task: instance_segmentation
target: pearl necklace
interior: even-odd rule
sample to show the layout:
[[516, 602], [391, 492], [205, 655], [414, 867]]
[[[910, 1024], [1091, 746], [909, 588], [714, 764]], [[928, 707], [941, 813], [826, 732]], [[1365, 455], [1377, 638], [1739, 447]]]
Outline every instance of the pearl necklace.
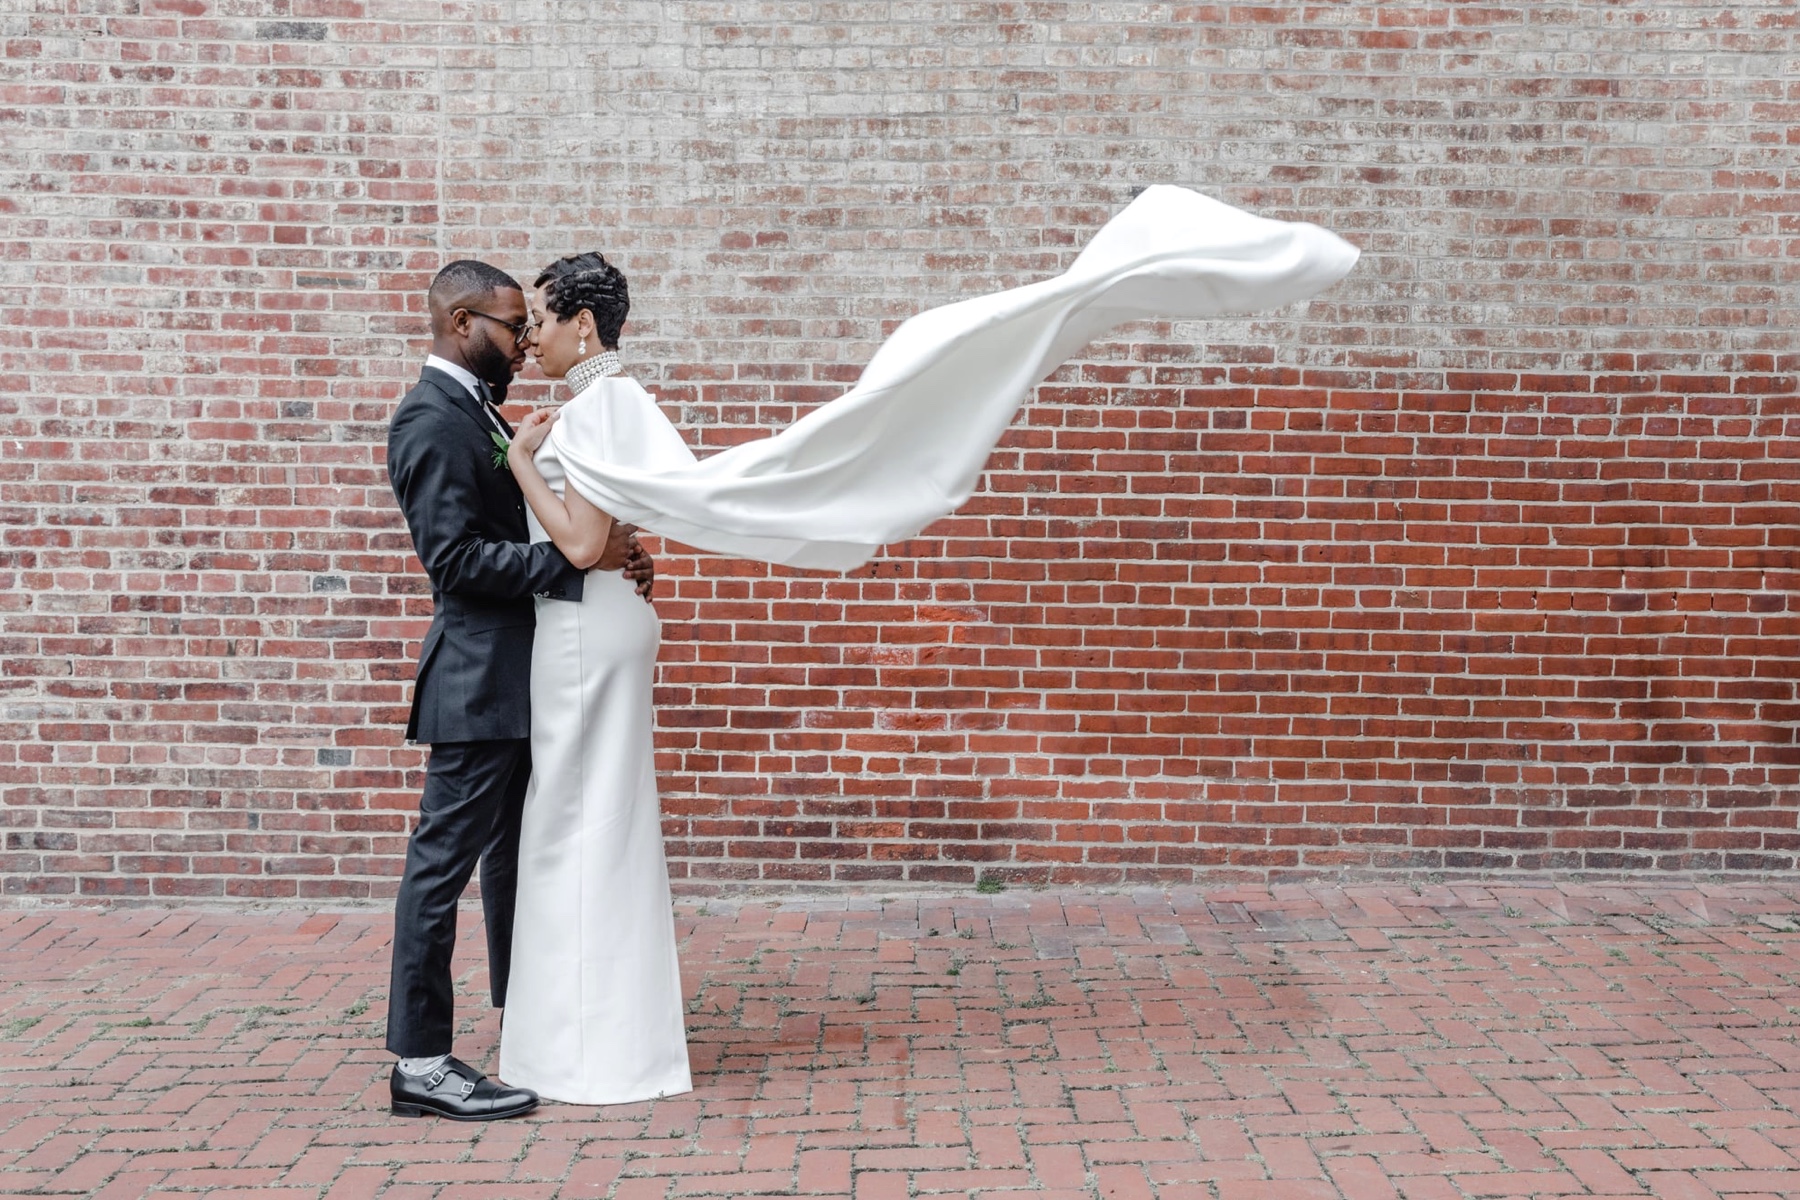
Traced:
[[623, 373], [622, 363], [616, 351], [602, 350], [596, 354], [580, 361], [569, 368], [565, 376], [565, 381], [572, 393], [578, 395], [600, 378]]

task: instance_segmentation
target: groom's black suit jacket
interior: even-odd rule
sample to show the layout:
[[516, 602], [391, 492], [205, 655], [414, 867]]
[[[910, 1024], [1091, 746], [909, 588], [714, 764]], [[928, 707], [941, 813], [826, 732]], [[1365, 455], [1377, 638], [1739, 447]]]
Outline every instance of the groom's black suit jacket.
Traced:
[[423, 646], [406, 738], [427, 743], [526, 738], [530, 731], [530, 665], [534, 627], [534, 595], [579, 601], [584, 577], [549, 541], [530, 545], [523, 496], [509, 469], [493, 463], [495, 425], [483, 412], [485, 405], [448, 374], [428, 367], [397, 408], [390, 425], [387, 458], [390, 481], [433, 590], [434, 615]]

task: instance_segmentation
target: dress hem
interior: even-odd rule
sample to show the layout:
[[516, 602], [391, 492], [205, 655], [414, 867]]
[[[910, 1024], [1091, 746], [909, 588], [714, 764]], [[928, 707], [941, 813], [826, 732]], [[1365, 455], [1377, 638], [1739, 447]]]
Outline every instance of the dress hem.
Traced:
[[527, 1080], [516, 1080], [510, 1077], [505, 1077], [509, 1086], [528, 1088], [538, 1094], [541, 1100], [577, 1106], [597, 1107], [641, 1103], [690, 1093], [694, 1090], [690, 1080], [680, 1086], [662, 1089], [646, 1095], [615, 1098], [584, 1098], [576, 1099], [561, 1095], [556, 1095], [535, 1086]]

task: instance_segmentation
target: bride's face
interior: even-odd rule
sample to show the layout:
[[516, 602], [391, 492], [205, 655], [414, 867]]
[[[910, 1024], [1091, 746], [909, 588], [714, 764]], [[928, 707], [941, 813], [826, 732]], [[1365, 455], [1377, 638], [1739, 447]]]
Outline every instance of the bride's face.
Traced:
[[[581, 308], [571, 318], [561, 318], [552, 313], [545, 302], [544, 288], [536, 288], [530, 294], [528, 302], [536, 330], [529, 347], [544, 375], [553, 379], [562, 378], [576, 362], [597, 352], [601, 347], [594, 327], [592, 314]], [[584, 339], [587, 343], [585, 355], [579, 352]]]

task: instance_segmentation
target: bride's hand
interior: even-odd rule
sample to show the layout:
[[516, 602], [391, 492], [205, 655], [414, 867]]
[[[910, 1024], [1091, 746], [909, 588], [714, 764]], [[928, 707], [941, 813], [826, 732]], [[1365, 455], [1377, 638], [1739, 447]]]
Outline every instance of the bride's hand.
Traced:
[[528, 461], [542, 444], [558, 415], [557, 410], [541, 409], [529, 413], [520, 423], [508, 450], [509, 461], [520, 455]]

